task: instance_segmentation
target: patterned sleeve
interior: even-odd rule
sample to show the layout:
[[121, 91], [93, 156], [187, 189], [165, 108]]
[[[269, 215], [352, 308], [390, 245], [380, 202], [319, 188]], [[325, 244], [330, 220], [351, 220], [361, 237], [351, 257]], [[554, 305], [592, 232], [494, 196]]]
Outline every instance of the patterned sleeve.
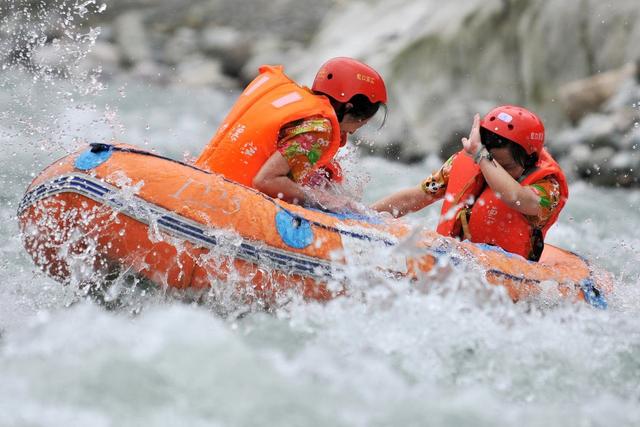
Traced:
[[452, 164], [456, 154], [454, 154], [442, 165], [440, 169], [432, 174], [422, 181], [421, 185], [421, 189], [430, 196], [436, 199], [444, 197], [450, 174]]
[[329, 147], [332, 135], [332, 128], [331, 123], [328, 119], [321, 117], [312, 117], [287, 124], [280, 129], [277, 145], [277, 149], [288, 162], [290, 169], [289, 175], [294, 182], [301, 182], [307, 173], [312, 170], [314, 165], [321, 157], [325, 150]]
[[557, 180], [553, 177], [547, 177], [528, 186], [540, 197], [540, 214], [526, 217], [534, 226], [541, 227], [545, 225], [554, 213], [558, 206], [561, 199], [560, 186]]

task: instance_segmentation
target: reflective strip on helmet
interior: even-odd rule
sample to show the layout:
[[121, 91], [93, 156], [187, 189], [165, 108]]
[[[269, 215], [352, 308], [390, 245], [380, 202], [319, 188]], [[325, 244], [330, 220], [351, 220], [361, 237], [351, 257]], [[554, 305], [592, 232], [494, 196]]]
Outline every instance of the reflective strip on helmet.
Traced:
[[246, 96], [250, 95], [261, 86], [269, 80], [269, 76], [264, 75], [254, 81], [252, 85], [245, 90], [243, 94]]
[[513, 119], [514, 118], [510, 115], [504, 112], [500, 112], [497, 117], [497, 118], [506, 123], [511, 123]]
[[287, 105], [297, 101], [302, 100], [302, 96], [300, 93], [296, 92], [292, 92], [288, 94], [283, 96], [282, 97], [277, 99], [272, 102], [272, 105], [277, 108], [281, 108]]

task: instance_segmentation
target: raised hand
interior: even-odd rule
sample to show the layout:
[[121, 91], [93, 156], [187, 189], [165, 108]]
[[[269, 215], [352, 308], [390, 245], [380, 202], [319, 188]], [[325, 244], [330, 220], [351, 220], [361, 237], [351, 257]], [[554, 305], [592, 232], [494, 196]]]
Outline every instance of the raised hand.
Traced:
[[472, 127], [468, 138], [462, 138], [461, 140], [464, 149], [470, 156], [474, 156], [482, 147], [480, 135], [480, 116], [476, 112], [474, 119]]

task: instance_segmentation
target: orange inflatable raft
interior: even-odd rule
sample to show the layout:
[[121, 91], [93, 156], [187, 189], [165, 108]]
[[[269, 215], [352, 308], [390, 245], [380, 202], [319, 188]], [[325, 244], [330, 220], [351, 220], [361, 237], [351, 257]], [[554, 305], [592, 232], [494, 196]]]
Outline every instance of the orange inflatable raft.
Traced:
[[[19, 207], [18, 216], [25, 247], [37, 265], [62, 283], [94, 276], [95, 272], [129, 271], [164, 287], [204, 289], [223, 281], [237, 284], [260, 298], [270, 298], [281, 292], [296, 291], [310, 299], [327, 300], [345, 291], [334, 291], [345, 266], [370, 264], [374, 252], [384, 253], [384, 261], [371, 266], [391, 274], [413, 278], [426, 277], [443, 258], [452, 266], [464, 265], [482, 269], [489, 283], [505, 286], [514, 301], [534, 296], [553, 286], [559, 295], [603, 308], [607, 306], [606, 295], [611, 286], [611, 274], [595, 270], [580, 256], [547, 244], [540, 261], [535, 263], [491, 246], [456, 241], [425, 230], [416, 233], [401, 221], [312, 210], [286, 203], [195, 167], [126, 145], [93, 144], [89, 148], [64, 157], [48, 167], [30, 185]], [[406, 247], [410, 241], [413, 251], [397, 250], [398, 246]]]

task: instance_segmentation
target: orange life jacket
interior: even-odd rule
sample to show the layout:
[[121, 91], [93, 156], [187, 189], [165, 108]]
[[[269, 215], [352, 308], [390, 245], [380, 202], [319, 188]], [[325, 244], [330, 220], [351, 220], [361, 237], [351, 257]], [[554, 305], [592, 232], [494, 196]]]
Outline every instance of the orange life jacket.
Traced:
[[309, 89], [301, 87], [285, 75], [281, 66], [262, 66], [259, 70], [259, 76], [251, 82], [243, 92], [212, 139], [196, 161], [196, 166], [214, 172], [220, 173], [230, 179], [251, 187], [253, 179], [264, 164], [277, 149], [278, 134], [282, 126], [290, 122], [313, 116], [321, 116], [330, 120], [332, 127], [332, 140], [314, 165], [319, 168], [331, 161], [340, 146], [340, 127], [334, 110], [327, 97], [313, 94]]
[[494, 192], [486, 183], [478, 165], [463, 151], [459, 152], [453, 161], [442, 209], [440, 222], [437, 228], [439, 234], [455, 237], [462, 237], [477, 243], [485, 243], [498, 246], [507, 251], [518, 254], [526, 258], [534, 259], [540, 254], [535, 254], [532, 245], [532, 236], [537, 232], [543, 241], [547, 231], [556, 221], [568, 197], [568, 187], [565, 176], [553, 158], [543, 148], [537, 165], [520, 180], [521, 186], [526, 186], [552, 175], [559, 183], [561, 196], [559, 204], [552, 215], [542, 228], [535, 229], [523, 214], [511, 208], [498, 198]]

